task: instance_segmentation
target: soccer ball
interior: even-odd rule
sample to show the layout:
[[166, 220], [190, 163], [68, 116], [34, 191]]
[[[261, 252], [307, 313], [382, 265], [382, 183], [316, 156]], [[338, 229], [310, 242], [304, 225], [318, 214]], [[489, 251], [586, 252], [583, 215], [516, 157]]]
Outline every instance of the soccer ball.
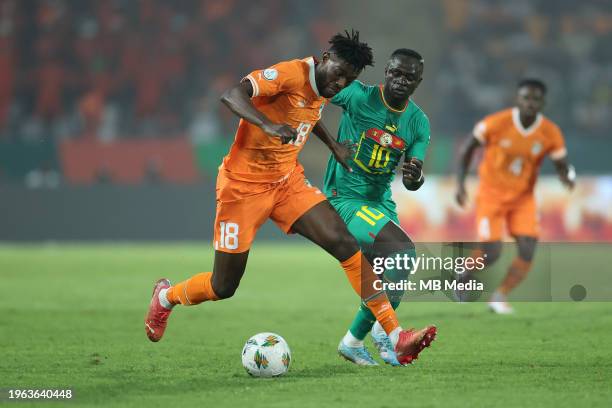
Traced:
[[280, 335], [268, 332], [264, 332], [255, 335], [248, 339], [242, 351], [242, 363], [248, 374], [257, 377], [267, 377], [280, 376], [284, 374], [288, 371], [291, 360], [291, 352], [287, 343]]

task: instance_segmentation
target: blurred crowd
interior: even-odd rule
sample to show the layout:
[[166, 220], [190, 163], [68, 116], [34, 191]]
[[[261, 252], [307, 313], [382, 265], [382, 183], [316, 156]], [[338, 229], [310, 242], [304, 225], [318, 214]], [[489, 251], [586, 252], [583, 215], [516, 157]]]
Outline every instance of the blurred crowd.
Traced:
[[37, 140], [40, 136], [97, 138], [107, 140], [119, 137], [167, 137], [188, 133], [196, 140], [206, 140], [223, 136], [233, 119], [217, 103], [220, 92], [245, 74], [245, 67], [262, 67], [277, 61], [280, 50], [287, 58], [307, 54], [323, 46], [334, 27], [325, 23], [329, 8], [324, 1], [266, 0], [254, 2], [243, 0], [0, 0], [0, 139]]
[[442, 0], [444, 24], [448, 37], [435, 82], [438, 119], [438, 126], [449, 132], [455, 132], [459, 129], [470, 129], [475, 119], [511, 103], [515, 84], [522, 76], [535, 76], [543, 79], [550, 89], [546, 111], [566, 132], [571, 132], [578, 136], [607, 136], [612, 125], [612, 23], [612, 2], [596, 0], [575, 1], [571, 0]]
[[[43, 136], [93, 138], [109, 140], [119, 137], [168, 137], [188, 133], [196, 143], [233, 135], [235, 118], [217, 102], [219, 94], [251, 69], [263, 67], [282, 59], [308, 55], [325, 47], [329, 36], [340, 29], [337, 24], [341, 2], [289, 0], [97, 0], [0, 0], [0, 140], [36, 140]], [[572, 0], [439, 0], [434, 4], [439, 21], [431, 23], [443, 33], [437, 54], [441, 56], [427, 77], [434, 85], [432, 105], [428, 107], [437, 132], [453, 135], [469, 130], [475, 121], [487, 113], [509, 105], [517, 78], [525, 76], [542, 77], [550, 87], [547, 112], [568, 134], [604, 136], [612, 126], [612, 11], [611, 1], [585, 0], [578, 3]]]

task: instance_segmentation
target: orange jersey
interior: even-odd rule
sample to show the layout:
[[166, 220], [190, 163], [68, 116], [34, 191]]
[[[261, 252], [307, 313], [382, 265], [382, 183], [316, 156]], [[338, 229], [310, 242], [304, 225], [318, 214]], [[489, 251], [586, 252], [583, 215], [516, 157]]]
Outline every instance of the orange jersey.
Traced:
[[231, 179], [258, 182], [276, 182], [288, 176], [297, 166], [297, 157], [315, 124], [320, 118], [326, 99], [320, 96], [315, 83], [315, 59], [311, 57], [303, 59], [281, 62], [267, 69], [253, 71], [243, 79], [251, 81], [253, 92], [252, 103], [274, 123], [286, 124], [296, 129], [298, 134], [296, 140], [289, 144], [282, 145], [280, 138], [273, 137], [265, 133], [258, 127], [244, 120], [240, 121], [230, 152], [223, 160], [223, 167]]
[[554, 160], [563, 158], [567, 153], [561, 131], [554, 123], [539, 113], [535, 121], [529, 128], [525, 129], [520, 122], [518, 108], [511, 108], [492, 114], [476, 124], [473, 134], [484, 146], [485, 150], [479, 170], [481, 192], [486, 192], [497, 200], [507, 202], [514, 200], [526, 193], [532, 193], [542, 160], [548, 155]]

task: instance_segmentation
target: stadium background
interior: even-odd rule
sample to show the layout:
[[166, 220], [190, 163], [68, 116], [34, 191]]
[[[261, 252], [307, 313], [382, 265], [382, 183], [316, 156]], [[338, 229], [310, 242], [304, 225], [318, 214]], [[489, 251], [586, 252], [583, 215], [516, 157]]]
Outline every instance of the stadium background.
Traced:
[[[143, 318], [154, 281], [164, 275], [176, 282], [213, 266], [212, 231], [216, 169], [231, 142], [237, 121], [217, 100], [221, 92], [251, 70], [285, 59], [319, 54], [331, 34], [354, 26], [373, 47], [377, 64], [362, 75], [365, 82], [379, 82], [387, 56], [397, 47], [413, 47], [425, 55], [425, 78], [414, 98], [430, 116], [433, 134], [426, 170], [428, 181], [418, 193], [396, 191], [402, 223], [415, 241], [474, 237], [470, 212], [460, 212], [452, 202], [455, 157], [459, 143], [482, 115], [510, 104], [516, 80], [523, 75], [543, 76], [551, 88], [546, 114], [562, 125], [579, 177], [578, 191], [567, 195], [547, 167], [536, 192], [541, 199], [546, 240], [612, 240], [612, 171], [609, 164], [612, 87], [612, 8], [609, 1], [437, 0], [400, 1], [244, 0], [0, 0], [0, 277], [5, 289], [0, 297], [0, 405], [9, 388], [72, 388], [76, 399], [55, 406], [90, 407], [246, 406], [251, 407], [376, 407], [383, 406], [464, 407], [609, 407], [612, 399], [612, 340], [610, 304], [611, 295], [609, 243], [540, 245], [535, 260], [551, 267], [533, 271], [514, 296], [516, 317], [490, 315], [483, 303], [425, 302], [411, 298], [397, 312], [406, 328], [435, 324], [441, 329], [435, 344], [412, 367], [363, 369], [339, 359], [335, 352], [358, 304], [334, 258], [297, 237], [283, 237], [270, 222], [260, 231], [238, 292], [232, 299], [175, 311], [163, 341], [152, 345], [143, 334]], [[238, 357], [247, 338], [263, 330], [280, 333], [290, 344], [294, 358], [288, 376], [262, 381], [247, 377]], [[306, 146], [301, 157], [311, 181], [320, 185], [328, 153], [315, 137]], [[496, 269], [487, 271], [487, 280], [500, 281], [515, 252], [506, 249]], [[323, 118], [331, 129], [337, 128], [338, 108], [328, 107]], [[586, 302], [575, 302], [571, 288], [585, 287]], [[38, 401], [21, 401], [19, 407], [42, 406]], [[552, 293], [564, 294], [563, 301], [550, 303]], [[538, 303], [526, 295], [540, 289]], [[549, 247], [560, 248], [561, 255], [552, 257]]]
[[[578, 10], [572, 0], [500, 1], [471, 0], [366, 2], [290, 1], [187, 0], [172, 2], [159, 0], [125, 1], [0, 0], [0, 240], [208, 240], [212, 232], [216, 169], [232, 141], [237, 119], [217, 101], [221, 92], [251, 70], [285, 59], [321, 54], [330, 35], [345, 28], [355, 27], [374, 49], [377, 64], [362, 75], [363, 82], [380, 82], [387, 55], [397, 47], [411, 47], [425, 55], [425, 79], [413, 98], [429, 115], [432, 125], [432, 143], [426, 164], [427, 184], [416, 194], [396, 189], [402, 224], [415, 240], [474, 239], [471, 212], [460, 211], [453, 203], [455, 158], [459, 143], [480, 117], [511, 104], [516, 81], [523, 76], [543, 77], [550, 89], [545, 113], [563, 128], [572, 160], [580, 174], [577, 192], [566, 194], [546, 164], [538, 189], [545, 240], [612, 240], [612, 173], [609, 160], [612, 111], [612, 3], [594, 0], [582, 1]], [[323, 145], [313, 137], [300, 156], [309, 179], [320, 186], [328, 154]], [[327, 108], [323, 118], [330, 129], [337, 129], [338, 108]], [[264, 239], [286, 239], [268, 223], [259, 236]]]

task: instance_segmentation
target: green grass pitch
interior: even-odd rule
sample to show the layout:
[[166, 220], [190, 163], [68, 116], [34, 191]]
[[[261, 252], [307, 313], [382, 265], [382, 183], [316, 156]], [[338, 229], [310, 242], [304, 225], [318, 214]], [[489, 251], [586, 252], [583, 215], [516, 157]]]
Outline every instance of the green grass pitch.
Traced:
[[[142, 324], [154, 280], [165, 275], [175, 282], [212, 266], [212, 251], [208, 244], [0, 246], [0, 276], [3, 290], [0, 299], [0, 388], [73, 388], [76, 399], [63, 403], [19, 403], [14, 406], [211, 407], [481, 407], [609, 407], [612, 401], [612, 307], [605, 303], [517, 303], [517, 316], [494, 316], [485, 310], [485, 304], [403, 303], [398, 313], [405, 326], [439, 325], [439, 338], [413, 365], [405, 368], [355, 366], [337, 357], [336, 348], [359, 304], [336, 261], [313, 245], [257, 245], [252, 249], [247, 272], [234, 299], [174, 310], [164, 339], [155, 345], [147, 340]], [[287, 376], [273, 379], [250, 378], [241, 366], [240, 353], [246, 338], [261, 331], [276, 331], [287, 339], [294, 357]]]

